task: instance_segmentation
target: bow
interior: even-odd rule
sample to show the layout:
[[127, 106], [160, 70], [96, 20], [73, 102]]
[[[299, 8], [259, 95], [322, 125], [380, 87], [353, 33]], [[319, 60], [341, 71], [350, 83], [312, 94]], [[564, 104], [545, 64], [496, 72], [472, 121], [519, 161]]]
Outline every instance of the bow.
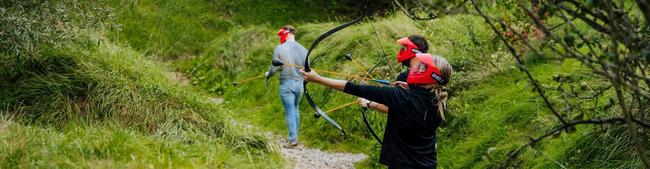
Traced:
[[[381, 42], [376, 29], [372, 21], [370, 21], [370, 23], [376, 38], [380, 46], [383, 57], [379, 57], [377, 61], [373, 67], [365, 74], [365, 77], [369, 76], [382, 61], [381, 59], [386, 62], [386, 64], [390, 66], [388, 62], [388, 57], [385, 53], [383, 49], [383, 45]], [[368, 120], [366, 114], [368, 109], [369, 108], [366, 107], [362, 108], [361, 112], [363, 119], [364, 124], [367, 129], [372, 135], [378, 143], [383, 144], [383, 143], [377, 134], [371, 126]], [[378, 82], [383, 85], [389, 85], [385, 82]], [[392, 70], [392, 67], [388, 68]], [[379, 51], [378, 54], [380, 54]]]
[[[366, 8], [364, 5], [364, 9], [362, 15], [357, 18], [353, 20], [343, 24], [326, 32], [317, 38], [312, 44], [309, 49], [305, 59], [304, 65], [304, 71], [307, 72], [311, 71], [309, 63], [309, 56], [315, 47], [323, 40], [329, 36], [337, 32], [358, 22], [362, 20], [366, 15]], [[332, 119], [319, 108], [309, 94], [307, 86], [307, 80], [303, 84], [304, 94], [311, 107], [316, 111], [316, 113], [323, 117], [327, 121], [333, 125], [338, 129], [345, 135], [345, 132], [341, 126]]]
[[[383, 144], [383, 143], [377, 134], [373, 129], [368, 121], [366, 113], [368, 108], [367, 107], [363, 107], [365, 108], [362, 108], [361, 112], [363, 119], [364, 124], [369, 132], [370, 132], [375, 139], [376, 140], [381, 144]], [[370, 75], [381, 62], [381, 60], [378, 60], [374, 66], [366, 73], [366, 76]], [[373, 28], [374, 30], [374, 25]]]

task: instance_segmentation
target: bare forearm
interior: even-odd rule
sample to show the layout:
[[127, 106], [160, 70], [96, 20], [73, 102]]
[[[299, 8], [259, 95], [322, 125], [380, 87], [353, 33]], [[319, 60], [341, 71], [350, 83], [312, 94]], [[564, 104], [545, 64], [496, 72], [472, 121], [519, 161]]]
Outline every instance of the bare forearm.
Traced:
[[324, 77], [319, 77], [321, 78], [314, 79], [316, 80], [312, 82], [314, 82], [325, 86], [331, 88], [341, 91], [343, 91], [347, 82], [348, 81], [342, 80], [332, 79]]
[[369, 108], [373, 110], [379, 111], [383, 113], [388, 113], [389, 107], [385, 105], [375, 102], [370, 101], [364, 98], [359, 98], [358, 101], [359, 101], [359, 105], [364, 108]]
[[374, 102], [373, 102], [369, 105], [371, 109], [384, 113], [388, 113], [389, 107], [385, 106], [385, 105]]

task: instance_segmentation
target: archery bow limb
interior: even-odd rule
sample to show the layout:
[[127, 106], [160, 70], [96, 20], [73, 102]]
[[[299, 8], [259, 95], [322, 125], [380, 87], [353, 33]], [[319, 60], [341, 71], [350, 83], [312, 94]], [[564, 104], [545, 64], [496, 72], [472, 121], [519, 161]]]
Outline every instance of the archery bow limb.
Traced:
[[[320, 36], [314, 41], [309, 49], [305, 58], [304, 67], [304, 71], [307, 72], [311, 71], [311, 69], [309, 63], [309, 56], [313, 50], [322, 40], [338, 31], [339, 31], [354, 24], [358, 22], [365, 17], [366, 13], [365, 7], [364, 5], [364, 10], [361, 16], [349, 22], [343, 24], [337, 27], [326, 32]], [[306, 80], [303, 84], [303, 86], [304, 94], [306, 99], [309, 103], [311, 107], [315, 110], [317, 114], [321, 115], [324, 119], [333, 125], [338, 129], [345, 135], [345, 132], [342, 127], [323, 112], [316, 104], [312, 98], [309, 94], [307, 86], [307, 82]]]
[[[372, 21], [369, 21], [373, 29], [374, 34], [376, 38], [376, 39], [380, 45], [381, 51], [384, 56], [385, 57], [379, 57], [379, 58], [375, 65], [366, 73], [366, 77], [370, 75], [381, 62], [382, 60], [379, 59], [384, 58], [383, 60], [390, 66], [387, 56], [384, 51], [383, 49], [383, 45], [380, 40], [377, 32]], [[367, 129], [372, 135], [375, 139], [378, 142], [383, 145], [382, 141], [372, 127], [369, 122], [366, 115], [368, 108], [362, 108], [361, 112], [363, 119], [363, 121]], [[379, 83], [383, 83], [378, 81], [377, 81]]]

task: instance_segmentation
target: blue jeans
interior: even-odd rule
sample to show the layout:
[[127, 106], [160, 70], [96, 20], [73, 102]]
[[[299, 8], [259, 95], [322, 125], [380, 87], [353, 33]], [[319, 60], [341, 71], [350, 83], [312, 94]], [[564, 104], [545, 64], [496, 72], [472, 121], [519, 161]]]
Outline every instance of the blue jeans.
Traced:
[[290, 142], [294, 142], [298, 140], [298, 130], [300, 123], [299, 104], [303, 90], [303, 83], [304, 82], [290, 79], [280, 80], [280, 87], [279, 94], [285, 109], [285, 117], [286, 123], [288, 130], [288, 138]]

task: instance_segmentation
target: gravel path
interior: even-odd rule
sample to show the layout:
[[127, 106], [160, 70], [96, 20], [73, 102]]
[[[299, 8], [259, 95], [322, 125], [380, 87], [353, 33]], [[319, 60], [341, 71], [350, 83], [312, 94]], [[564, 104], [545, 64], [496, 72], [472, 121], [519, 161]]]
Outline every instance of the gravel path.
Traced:
[[[291, 148], [286, 148], [282, 147], [283, 141], [287, 139], [283, 136], [277, 135], [270, 132], [264, 132], [264, 134], [271, 143], [274, 150], [279, 150], [286, 163], [286, 168], [305, 169], [350, 169], [354, 168], [354, 163], [362, 161], [368, 157], [364, 154], [340, 153], [328, 152], [322, 151], [318, 149], [306, 147], [300, 143], [297, 147]], [[235, 124], [242, 125], [251, 130], [259, 130], [259, 128], [249, 124], [233, 120]]]
[[[281, 145], [284, 137], [269, 132], [265, 132], [266, 137], [273, 143], [273, 149], [279, 150], [286, 162], [286, 167], [289, 168], [303, 169], [307, 168], [314, 169], [347, 169], [354, 168], [354, 163], [359, 162], [368, 157], [364, 154], [340, 153], [325, 152], [318, 149], [310, 148], [300, 144], [296, 147], [292, 148], [285, 148]], [[168, 76], [171, 80], [175, 81], [184, 86], [190, 85], [190, 81], [188, 77], [179, 72], [173, 72], [168, 74]], [[256, 130], [258, 128], [249, 124], [233, 120], [233, 123], [243, 125], [247, 128]], [[219, 105], [225, 101], [221, 98], [214, 97], [209, 99], [212, 102]], [[2, 125], [0, 125], [0, 132], [2, 128]]]
[[299, 145], [298, 147], [292, 148], [281, 148], [281, 152], [283, 156], [287, 162], [288, 167], [292, 166], [297, 169], [311, 168], [328, 169], [347, 169], [354, 168], [353, 163], [361, 161], [365, 159], [366, 155], [362, 154], [340, 153], [336, 153], [324, 152], [320, 150], [306, 147]]

